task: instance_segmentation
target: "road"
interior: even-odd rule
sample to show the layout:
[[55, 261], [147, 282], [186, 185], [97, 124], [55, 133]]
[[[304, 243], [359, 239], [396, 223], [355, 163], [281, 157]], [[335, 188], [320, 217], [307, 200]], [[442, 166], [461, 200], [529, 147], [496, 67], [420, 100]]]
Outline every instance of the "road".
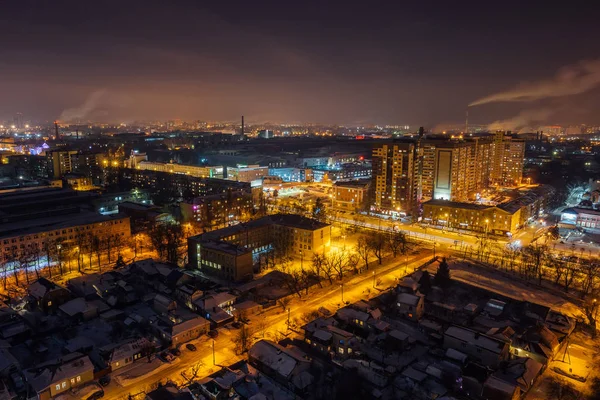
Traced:
[[[214, 342], [216, 366], [213, 365], [213, 340], [205, 336], [191, 342], [197, 347], [197, 351], [193, 352], [183, 348], [182, 353], [176, 362], [161, 370], [159, 374], [153, 375], [125, 387], [120, 386], [113, 380], [105, 389], [105, 399], [126, 399], [129, 394], [136, 394], [147, 390], [160, 381], [164, 382], [168, 379], [178, 382], [183, 382], [182, 372], [189, 374], [191, 369], [201, 363], [197, 376], [199, 378], [209, 375], [219, 369], [219, 365], [230, 365], [245, 357], [236, 355], [234, 341], [237, 329], [220, 328], [219, 335]], [[420, 254], [411, 256], [405, 260], [401, 257], [391, 260], [381, 266], [371, 263], [369, 271], [346, 278], [343, 284], [343, 301], [351, 303], [377, 295], [382, 291], [395, 285], [399, 279], [432, 258], [431, 250], [423, 250]], [[324, 307], [333, 313], [342, 306], [342, 288], [339, 282], [334, 281], [334, 284], [324, 283], [322, 288], [312, 287], [308, 295], [301, 298], [295, 296], [289, 305], [289, 320], [300, 322], [305, 314]], [[277, 306], [250, 318], [249, 327], [256, 340], [264, 338], [275, 340], [293, 334], [287, 327], [288, 315], [281, 307]]]

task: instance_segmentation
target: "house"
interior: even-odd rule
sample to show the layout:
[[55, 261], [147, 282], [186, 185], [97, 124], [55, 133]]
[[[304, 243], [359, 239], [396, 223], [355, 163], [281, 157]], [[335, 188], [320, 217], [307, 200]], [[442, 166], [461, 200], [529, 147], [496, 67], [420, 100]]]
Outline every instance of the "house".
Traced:
[[531, 358], [542, 364], [547, 364], [557, 353], [560, 346], [556, 335], [544, 324], [539, 323], [528, 328], [521, 334], [514, 338], [510, 347], [510, 353], [516, 357], [526, 357]]
[[94, 318], [98, 316], [98, 307], [92, 302], [80, 297], [68, 301], [59, 307], [59, 312], [67, 318], [73, 321], [86, 321]]
[[111, 351], [108, 363], [112, 371], [114, 371], [124, 367], [144, 357], [153, 347], [152, 343], [145, 338], [140, 338], [135, 340], [131, 340], [118, 345]]
[[203, 291], [196, 288], [190, 285], [182, 285], [177, 287], [174, 294], [175, 298], [183, 304], [190, 309], [194, 310], [194, 302], [199, 299], [203, 297], [204, 293]]
[[443, 343], [444, 349], [452, 348], [466, 354], [476, 361], [488, 367], [496, 367], [500, 362], [508, 359], [510, 350], [509, 341], [479, 333], [470, 329], [458, 326], [450, 326], [444, 333]]
[[84, 356], [79, 353], [73, 353], [61, 359], [53, 360], [24, 371], [24, 376], [32, 388], [37, 394], [39, 400], [48, 400], [72, 388], [83, 385], [88, 382], [91, 382], [94, 378], [94, 367], [88, 356]]
[[309, 373], [310, 361], [306, 355], [295, 348], [291, 349], [285, 348], [273, 342], [266, 340], [262, 340], [253, 345], [248, 354], [250, 364], [297, 394], [308, 393], [315, 378]]
[[543, 371], [544, 365], [531, 358], [519, 358], [519, 359], [501, 363], [497, 371], [491, 376], [513, 387], [518, 388], [522, 396], [532, 388], [536, 380]]
[[338, 310], [335, 316], [341, 321], [342, 321], [348, 325], [354, 326], [364, 330], [368, 329], [367, 321], [369, 320], [371, 314], [349, 307], [345, 307]]
[[45, 278], [41, 278], [30, 284], [27, 290], [29, 296], [34, 304], [40, 309], [45, 312], [54, 312], [58, 307], [66, 302], [71, 298], [71, 294], [69, 290]]
[[521, 397], [521, 393], [519, 387], [506, 382], [492, 375], [487, 378], [484, 383], [482, 392], [480, 397], [486, 400], [519, 400]]
[[237, 297], [236, 296], [226, 292], [222, 292], [214, 294], [208, 295], [203, 298], [197, 300], [193, 303], [197, 312], [202, 312], [205, 317], [210, 320], [213, 327], [217, 327], [222, 326], [234, 320], [233, 314], [235, 310], [234, 303]]
[[188, 320], [176, 323], [172, 323], [171, 321], [159, 320], [156, 326], [159, 335], [166, 341], [170, 343], [172, 347], [176, 347], [191, 340], [195, 339], [206, 333], [210, 330], [210, 322], [201, 317], [196, 317]]
[[159, 314], [166, 314], [177, 309], [177, 303], [170, 298], [161, 294], [156, 294], [152, 302], [152, 309]]
[[399, 314], [410, 320], [417, 321], [423, 316], [424, 310], [424, 296], [416, 295], [408, 293], [400, 293], [397, 297], [397, 309]]

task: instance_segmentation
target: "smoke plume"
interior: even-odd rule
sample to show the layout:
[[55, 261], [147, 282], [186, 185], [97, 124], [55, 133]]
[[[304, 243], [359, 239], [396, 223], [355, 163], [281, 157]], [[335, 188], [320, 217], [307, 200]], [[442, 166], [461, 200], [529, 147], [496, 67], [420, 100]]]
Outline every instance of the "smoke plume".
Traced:
[[546, 121], [554, 112], [549, 109], [533, 109], [531, 110], [525, 110], [519, 113], [518, 115], [508, 119], [496, 121], [488, 125], [488, 130], [492, 132], [499, 130], [505, 131], [509, 130], [519, 132], [519, 130], [526, 131], [529, 129], [537, 129], [537, 126], [541, 123], [545, 123]]
[[91, 93], [82, 104], [77, 107], [67, 109], [62, 112], [59, 118], [59, 120], [67, 122], [78, 120], [84, 120], [95, 112], [100, 110], [107, 92], [104, 88]]
[[600, 60], [595, 60], [591, 61], [580, 61], [579, 63], [561, 68], [553, 79], [538, 82], [528, 83], [524, 83], [510, 90], [491, 95], [472, 102], [468, 106], [474, 106], [496, 102], [526, 102], [548, 98], [572, 95], [583, 93], [588, 91], [594, 88], [600, 84]]

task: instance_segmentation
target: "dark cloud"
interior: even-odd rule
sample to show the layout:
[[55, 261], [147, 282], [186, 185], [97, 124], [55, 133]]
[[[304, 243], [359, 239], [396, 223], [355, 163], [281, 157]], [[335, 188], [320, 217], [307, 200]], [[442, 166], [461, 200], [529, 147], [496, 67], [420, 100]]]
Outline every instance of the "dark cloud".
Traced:
[[[441, 121], [461, 121], [468, 103], [524, 82], [551, 80], [559, 67], [600, 56], [596, 42], [599, 31], [593, 10], [574, 7], [556, 9], [520, 3], [518, 9], [509, 4], [451, 2], [407, 5], [402, 2], [220, 2], [131, 0], [91, 2], [14, 0], [1, 3], [0, 10], [0, 120], [21, 112], [36, 119], [53, 119], [66, 114], [97, 118], [120, 120], [181, 118], [190, 119], [233, 119], [242, 113], [255, 120], [294, 121], [406, 123], [432, 125]], [[486, 105], [473, 112], [473, 122], [500, 121], [520, 111], [512, 107]], [[562, 112], [566, 122], [594, 122], [595, 114]]]

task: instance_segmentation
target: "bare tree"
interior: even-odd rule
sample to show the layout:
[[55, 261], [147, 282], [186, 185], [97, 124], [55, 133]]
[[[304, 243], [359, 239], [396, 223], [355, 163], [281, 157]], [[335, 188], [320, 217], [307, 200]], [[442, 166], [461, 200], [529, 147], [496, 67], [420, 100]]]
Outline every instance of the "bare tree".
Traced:
[[283, 297], [278, 300], [277, 299], [277, 303], [281, 308], [282, 306], [283, 311], [286, 312], [291, 302], [291, 299], [288, 297]]
[[196, 381], [200, 376], [201, 378], [201, 373], [204, 366], [204, 363], [201, 361], [197, 361], [189, 370], [189, 374], [186, 374], [186, 371], [183, 371], [180, 373], [182, 377], [185, 381], [185, 385], [186, 387], [190, 385]]
[[314, 275], [319, 278], [318, 283], [321, 288], [323, 287], [321, 281], [321, 276], [323, 276], [323, 265], [325, 261], [325, 256], [322, 254], [315, 253], [311, 261], [310, 268]]
[[399, 231], [390, 231], [387, 236], [387, 248], [391, 251], [394, 258], [399, 254], [403, 254], [406, 252], [407, 242], [406, 236], [403, 232]]
[[368, 237], [367, 241], [367, 245], [371, 248], [372, 253], [374, 254], [377, 259], [379, 264], [381, 265], [384, 252], [386, 248], [387, 240], [385, 233], [381, 232], [376, 232]]
[[371, 248], [368, 244], [366, 236], [362, 236], [358, 238], [357, 243], [355, 247], [356, 253], [364, 263], [365, 269], [368, 270], [369, 263], [369, 259], [371, 255]]
[[232, 340], [235, 345], [236, 351], [238, 354], [242, 354], [248, 351], [252, 345], [254, 340], [252, 335], [250, 331], [244, 323], [236, 333]]

